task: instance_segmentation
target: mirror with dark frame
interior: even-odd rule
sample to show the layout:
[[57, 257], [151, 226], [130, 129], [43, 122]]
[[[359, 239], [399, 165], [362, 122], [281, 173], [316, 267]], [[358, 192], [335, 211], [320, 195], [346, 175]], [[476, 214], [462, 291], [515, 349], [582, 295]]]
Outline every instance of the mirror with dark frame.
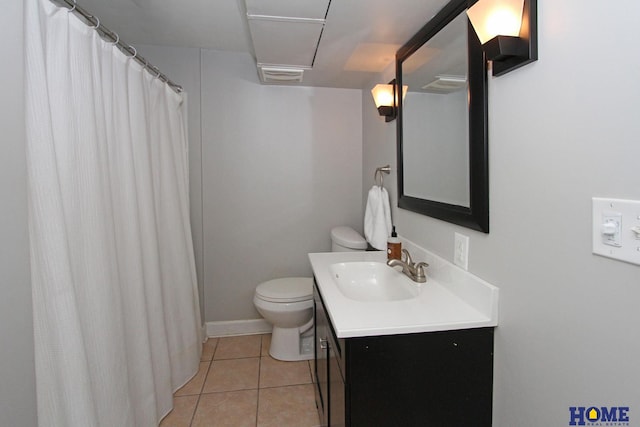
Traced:
[[398, 207], [487, 233], [489, 232], [487, 103], [487, 85], [486, 60], [479, 41], [465, 13], [475, 0], [452, 0], [396, 53], [396, 92], [401, 93], [402, 86], [409, 86], [406, 95], [398, 106], [397, 141], [398, 185]]

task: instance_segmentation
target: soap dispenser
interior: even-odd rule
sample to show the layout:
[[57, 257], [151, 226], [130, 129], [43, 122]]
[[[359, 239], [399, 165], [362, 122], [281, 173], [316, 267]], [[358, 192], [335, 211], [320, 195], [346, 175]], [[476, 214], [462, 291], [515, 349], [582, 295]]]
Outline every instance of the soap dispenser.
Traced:
[[395, 226], [393, 226], [391, 235], [388, 239], [387, 246], [387, 260], [396, 259], [401, 259], [402, 245], [400, 240], [397, 236], [397, 234], [395, 230]]

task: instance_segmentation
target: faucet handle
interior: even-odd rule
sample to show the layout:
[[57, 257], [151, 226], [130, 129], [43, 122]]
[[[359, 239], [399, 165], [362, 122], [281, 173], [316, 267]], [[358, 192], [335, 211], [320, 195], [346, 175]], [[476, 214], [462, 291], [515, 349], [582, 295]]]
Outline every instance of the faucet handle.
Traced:
[[425, 262], [420, 262], [415, 265], [415, 271], [416, 281], [422, 283], [426, 282], [426, 275], [424, 269], [425, 268], [429, 266], [429, 264]]

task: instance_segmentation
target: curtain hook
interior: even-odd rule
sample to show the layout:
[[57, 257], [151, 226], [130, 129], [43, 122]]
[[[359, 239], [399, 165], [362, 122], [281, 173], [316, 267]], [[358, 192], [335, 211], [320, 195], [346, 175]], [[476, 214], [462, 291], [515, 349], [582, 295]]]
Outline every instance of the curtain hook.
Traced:
[[70, 13], [76, 10], [77, 6], [77, 0], [73, 0], [73, 7], [67, 10], [68, 13]]
[[128, 48], [133, 50], [134, 53], [133, 54], [130, 58], [131, 59], [135, 59], [137, 56], [137, 52], [136, 48], [130, 45], [128, 45]]
[[156, 73], [156, 77], [154, 78], [159, 79], [161, 74], [161, 73], [159, 68], [155, 66], [152, 66], [152, 68]]
[[119, 35], [118, 33], [112, 33], [115, 34], [115, 39], [112, 43], [115, 45], [117, 45], [118, 44], [120, 40]]
[[90, 20], [93, 19], [97, 20], [95, 25], [90, 27], [90, 28], [95, 29], [97, 30], [100, 26], [101, 25], [100, 20], [97, 16], [93, 16], [93, 15], [89, 17]]

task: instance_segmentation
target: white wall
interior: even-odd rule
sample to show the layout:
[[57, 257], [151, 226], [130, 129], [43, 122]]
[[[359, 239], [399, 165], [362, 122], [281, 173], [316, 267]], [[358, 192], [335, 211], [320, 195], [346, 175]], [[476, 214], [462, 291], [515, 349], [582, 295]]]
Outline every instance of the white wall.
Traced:
[[[454, 230], [470, 236], [469, 270], [500, 288], [500, 324], [496, 331], [494, 401], [494, 425], [502, 427], [521, 426], [565, 426], [569, 424], [569, 406], [630, 406], [633, 426], [640, 420], [640, 338], [640, 309], [640, 267], [591, 255], [591, 196], [640, 199], [640, 142], [640, 107], [640, 57], [634, 35], [640, 4], [631, 0], [616, 3], [570, 0], [560, 2], [539, 1], [539, 61], [501, 77], [489, 78], [490, 234], [486, 235], [403, 210], [394, 209], [399, 234], [452, 261]], [[395, 165], [394, 126], [381, 123], [370, 108], [366, 91], [363, 96], [364, 171], [386, 161]]]
[[191, 217], [202, 308], [205, 321], [228, 321], [260, 318], [252, 303], [253, 291], [260, 282], [279, 277], [295, 275], [311, 276], [307, 253], [330, 250], [329, 230], [335, 225], [349, 225], [362, 232], [362, 135], [361, 90], [260, 85], [254, 60], [249, 54], [146, 45], [139, 47], [141, 54], [187, 90], [189, 106]]
[[196, 48], [172, 47], [145, 45], [136, 45], [136, 49], [152, 64], [160, 69], [169, 79], [182, 86], [187, 95], [188, 117], [187, 122], [189, 137], [189, 161], [190, 217], [199, 292], [201, 316], [204, 322], [204, 296], [203, 243], [202, 193], [201, 140], [201, 114], [200, 110], [201, 102], [200, 49]]
[[330, 229], [337, 225], [349, 225], [362, 231], [361, 175], [362, 139], [361, 90], [355, 90], [261, 85], [258, 81], [254, 60], [247, 54], [206, 51], [202, 53], [202, 105], [205, 315], [207, 321], [237, 320], [259, 318], [251, 302], [255, 288], [260, 282], [284, 276], [312, 275], [306, 253], [330, 250]]
[[34, 354], [28, 236], [26, 184], [24, 79], [23, 0], [10, 0], [3, 3], [3, 10], [0, 14], [0, 39], [4, 40], [0, 48], [4, 62], [0, 70], [0, 79], [3, 83], [3, 95], [0, 101], [0, 128], [2, 132], [0, 147], [0, 232], [0, 328], [0, 425], [27, 427], [37, 425]]

